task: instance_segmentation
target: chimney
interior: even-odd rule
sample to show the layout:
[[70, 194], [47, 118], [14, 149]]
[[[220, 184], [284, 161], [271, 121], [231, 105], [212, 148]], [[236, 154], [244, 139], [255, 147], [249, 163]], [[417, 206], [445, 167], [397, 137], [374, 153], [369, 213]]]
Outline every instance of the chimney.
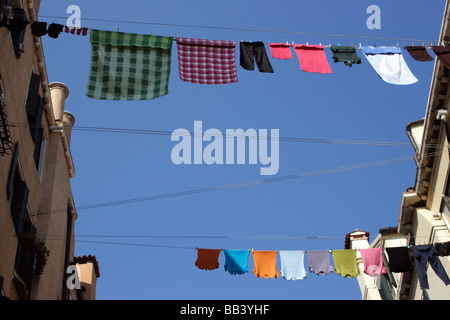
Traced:
[[69, 111], [64, 111], [63, 116], [63, 124], [65, 131], [66, 136], [68, 144], [70, 145], [71, 134], [72, 128], [75, 122], [75, 118], [72, 113], [68, 112]]
[[346, 237], [345, 249], [350, 249], [357, 250], [356, 254], [357, 256], [357, 265], [359, 270], [359, 274], [357, 278], [358, 283], [361, 290], [363, 300], [381, 300], [381, 296], [377, 284], [378, 277], [372, 277], [364, 273], [364, 263], [360, 251], [356, 249], [365, 249], [370, 248], [369, 239], [370, 233], [366, 231], [361, 231], [356, 229], [352, 232], [347, 234]]
[[53, 82], [49, 84], [50, 92], [52, 102], [54, 117], [57, 124], [59, 125], [62, 123], [63, 119], [63, 115], [64, 111], [65, 101], [69, 94], [69, 90], [68, 89], [63, 83], [57, 82]]
[[75, 122], [75, 117], [69, 112], [64, 110], [65, 108], [65, 101], [69, 95], [69, 91], [66, 85], [62, 83], [58, 82], [53, 82], [49, 84], [54, 116], [56, 124], [64, 127], [65, 133], [67, 141], [70, 146], [71, 131], [73, 126]]

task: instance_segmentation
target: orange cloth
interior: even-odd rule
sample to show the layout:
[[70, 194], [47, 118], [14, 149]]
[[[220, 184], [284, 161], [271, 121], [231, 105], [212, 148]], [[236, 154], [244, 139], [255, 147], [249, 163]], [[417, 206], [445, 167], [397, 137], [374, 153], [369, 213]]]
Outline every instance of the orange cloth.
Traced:
[[208, 270], [213, 270], [218, 268], [219, 266], [218, 258], [220, 253], [221, 249], [197, 249], [197, 259], [195, 263], [195, 264], [199, 269]]
[[254, 262], [254, 268], [253, 272], [257, 277], [268, 278], [274, 278], [272, 277], [278, 278], [279, 272], [276, 267], [276, 263], [277, 251], [252, 251]]

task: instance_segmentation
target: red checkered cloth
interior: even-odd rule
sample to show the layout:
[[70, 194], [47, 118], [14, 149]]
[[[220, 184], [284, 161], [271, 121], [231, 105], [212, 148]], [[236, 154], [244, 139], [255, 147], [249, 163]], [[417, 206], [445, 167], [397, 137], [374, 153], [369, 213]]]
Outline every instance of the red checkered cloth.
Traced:
[[178, 62], [180, 78], [184, 81], [201, 84], [225, 84], [238, 82], [237, 75], [236, 66], [235, 49], [236, 43], [232, 41], [211, 40], [203, 39], [182, 38], [178, 37], [175, 40], [177, 44], [178, 54]]

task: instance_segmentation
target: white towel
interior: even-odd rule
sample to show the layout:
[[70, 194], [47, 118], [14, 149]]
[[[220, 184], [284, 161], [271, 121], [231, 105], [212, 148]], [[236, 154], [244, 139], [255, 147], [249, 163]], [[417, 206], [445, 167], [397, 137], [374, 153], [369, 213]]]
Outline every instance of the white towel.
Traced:
[[300, 280], [306, 278], [306, 272], [304, 266], [304, 251], [279, 251], [281, 267], [281, 275], [284, 279], [289, 280]]
[[367, 59], [374, 69], [383, 80], [390, 84], [407, 85], [418, 82], [418, 80], [412, 73], [407, 65], [399, 48], [397, 47], [388, 47], [384, 46], [380, 47], [367, 46], [362, 48], [362, 50]]

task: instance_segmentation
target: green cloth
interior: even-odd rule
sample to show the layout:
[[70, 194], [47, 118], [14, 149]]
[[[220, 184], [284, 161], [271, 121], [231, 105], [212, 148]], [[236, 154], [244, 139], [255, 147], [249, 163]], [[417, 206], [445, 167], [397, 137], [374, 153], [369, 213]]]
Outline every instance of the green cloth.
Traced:
[[160, 97], [168, 94], [168, 86], [171, 64], [172, 37], [157, 36], [140, 34], [95, 30], [91, 30], [90, 36], [91, 48], [91, 58], [89, 76], [86, 92], [87, 96], [95, 99], [110, 100], [148, 100]]
[[346, 249], [342, 250], [332, 250], [332, 255], [335, 267], [335, 273], [347, 278], [351, 278], [355, 277], [359, 275], [359, 270], [357, 264], [356, 251], [351, 249]]
[[330, 46], [330, 50], [332, 51], [333, 55], [333, 59], [335, 63], [340, 62], [344, 62], [345, 65], [351, 67], [353, 63], [354, 64], [360, 64], [361, 62], [361, 58], [357, 56], [356, 51], [356, 49], [352, 46]]

